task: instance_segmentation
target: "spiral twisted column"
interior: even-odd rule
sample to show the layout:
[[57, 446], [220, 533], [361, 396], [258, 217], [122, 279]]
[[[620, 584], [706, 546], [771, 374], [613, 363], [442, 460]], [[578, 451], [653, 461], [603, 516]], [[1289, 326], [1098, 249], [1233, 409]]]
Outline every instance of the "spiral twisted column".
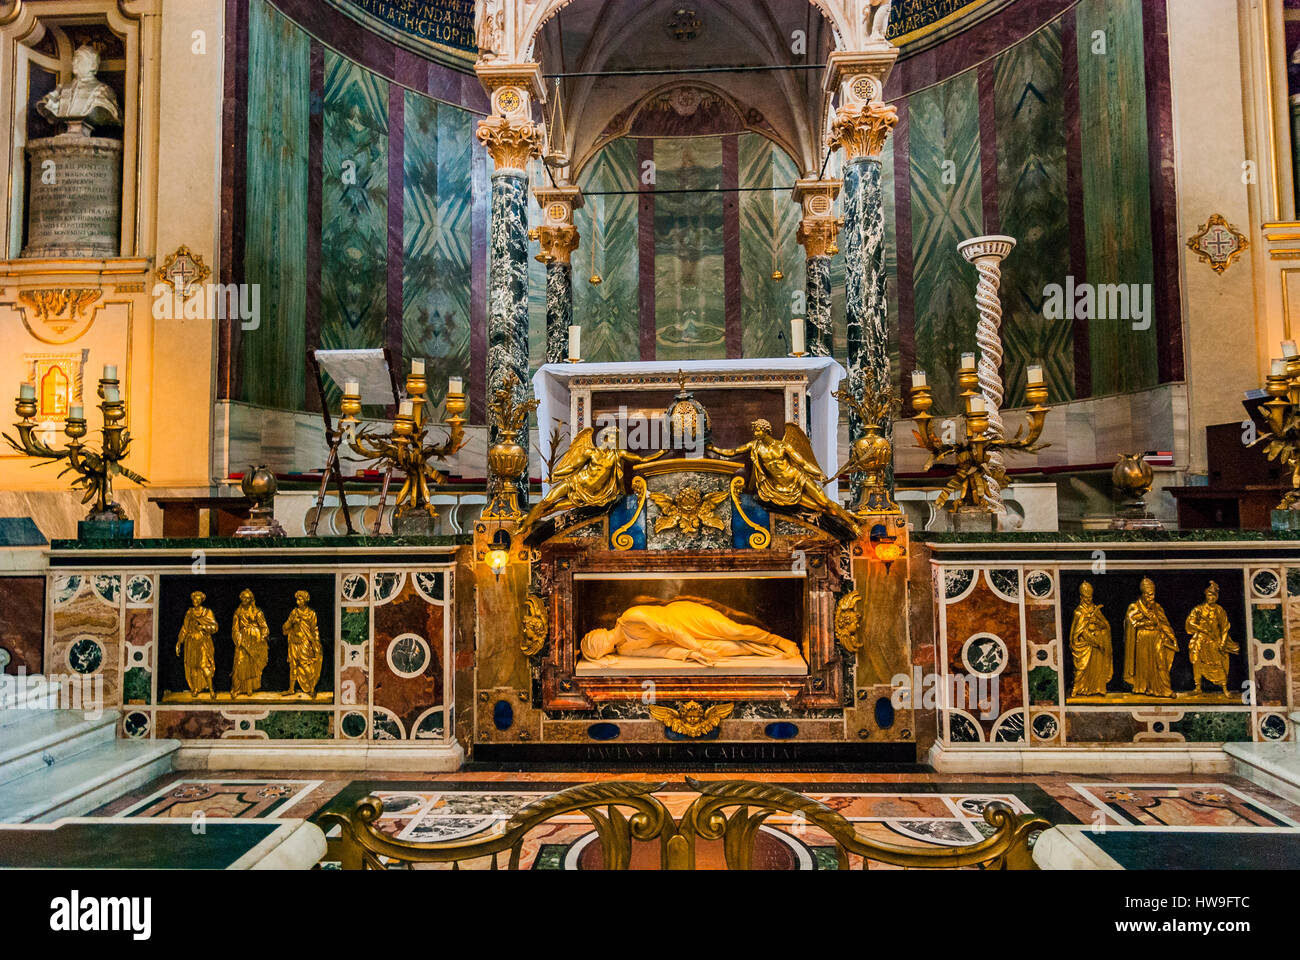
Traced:
[[[999, 293], [1000, 281], [1000, 263], [1016, 245], [1015, 239], [1009, 236], [992, 235], [972, 238], [958, 244], [958, 252], [976, 267], [978, 278], [975, 299], [979, 314], [975, 337], [980, 351], [977, 367], [978, 383], [988, 411], [988, 432], [993, 438], [1004, 439], [1005, 432], [1000, 410], [1004, 395], [1004, 389], [1000, 371], [1003, 357], [1000, 329], [1002, 310]], [[993, 476], [987, 476], [988, 504], [995, 512], [1004, 512], [1004, 507], [1000, 485]], [[989, 461], [998, 474], [1005, 468], [1000, 450], [990, 452]]]

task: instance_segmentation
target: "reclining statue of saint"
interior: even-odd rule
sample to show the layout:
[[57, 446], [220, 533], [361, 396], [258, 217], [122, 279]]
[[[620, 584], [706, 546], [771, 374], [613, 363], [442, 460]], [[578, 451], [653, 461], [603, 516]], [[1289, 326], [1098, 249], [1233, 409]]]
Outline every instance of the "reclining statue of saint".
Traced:
[[705, 604], [689, 600], [676, 600], [663, 605], [635, 605], [625, 610], [612, 629], [594, 628], [581, 639], [580, 648], [588, 661], [598, 661], [610, 655], [690, 661], [706, 666], [716, 666], [720, 660], [746, 656], [801, 658], [798, 645], [759, 627], [740, 623]]

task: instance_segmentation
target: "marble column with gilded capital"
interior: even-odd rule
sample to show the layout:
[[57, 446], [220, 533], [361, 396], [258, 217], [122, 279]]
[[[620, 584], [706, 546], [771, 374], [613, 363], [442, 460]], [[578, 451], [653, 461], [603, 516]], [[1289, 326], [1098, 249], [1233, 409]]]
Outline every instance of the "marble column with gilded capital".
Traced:
[[808, 353], [813, 356], [832, 356], [834, 339], [832, 309], [831, 256], [838, 251], [837, 240], [840, 222], [834, 211], [834, 202], [841, 186], [841, 180], [799, 179], [794, 185], [793, 198], [800, 206], [802, 214], [796, 236], [797, 241], [806, 249], [806, 339]]
[[538, 242], [540, 248], [535, 258], [546, 265], [546, 363], [562, 362], [567, 358], [568, 330], [573, 321], [573, 300], [571, 256], [580, 243], [578, 231], [573, 222], [573, 213], [583, 205], [583, 198], [578, 186], [563, 185], [549, 188], [535, 188], [534, 193], [542, 212], [543, 223], [529, 232], [529, 236]]
[[[480, 122], [475, 134], [493, 158], [489, 236], [488, 339], [486, 394], [490, 399], [509, 373], [513, 373], [521, 386], [517, 390], [526, 391], [530, 381], [529, 366], [527, 266], [528, 244], [528, 182], [526, 170], [529, 160], [538, 155], [544, 137], [541, 125], [531, 121], [532, 103], [542, 97], [540, 65], [534, 63], [512, 64], [493, 61], [476, 64], [476, 72], [490, 94], [492, 113]], [[499, 479], [489, 472], [489, 493], [495, 491]], [[489, 444], [497, 442], [495, 425], [490, 425]], [[520, 495], [526, 504], [526, 475]]]
[[[832, 121], [828, 145], [844, 150], [841, 243], [845, 259], [845, 287], [848, 387], [861, 399], [870, 385], [876, 390], [893, 390], [888, 349], [889, 340], [884, 259], [885, 235], [881, 153], [897, 118], [896, 108], [882, 101], [884, 84], [899, 51], [883, 39], [874, 48], [858, 52], [834, 51], [829, 58], [826, 79], [827, 92], [839, 92], [841, 102]], [[855, 412], [849, 412], [850, 443], [866, 434]], [[859, 474], [853, 480], [853, 502], [857, 502], [863, 477]], [[892, 438], [892, 422], [883, 423], [885, 437]], [[893, 490], [892, 468], [889, 473], [890, 494]]]

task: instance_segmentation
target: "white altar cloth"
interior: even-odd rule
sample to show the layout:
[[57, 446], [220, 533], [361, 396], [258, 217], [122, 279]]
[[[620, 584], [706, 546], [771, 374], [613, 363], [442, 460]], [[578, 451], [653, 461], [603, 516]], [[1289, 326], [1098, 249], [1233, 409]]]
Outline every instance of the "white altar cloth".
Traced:
[[[572, 434], [572, 382], [575, 378], [656, 377], [675, 386], [679, 370], [688, 375], [688, 388], [694, 387], [693, 378], [708, 374], [759, 374], [767, 372], [780, 376], [803, 373], [807, 378], [806, 399], [800, 406], [803, 427], [809, 435], [813, 450], [823, 471], [829, 472], [839, 467], [837, 439], [839, 419], [839, 403], [832, 395], [846, 375], [844, 368], [831, 357], [802, 357], [603, 363], [556, 363], [543, 365], [533, 376], [534, 395], [540, 402], [537, 414], [539, 442], [543, 464], [550, 458], [550, 431], [558, 419], [567, 433]], [[838, 484], [834, 481], [825, 488], [832, 499], [838, 499]], [[700, 384], [699, 388], [716, 389], [722, 385]], [[774, 423], [774, 431], [779, 436], [782, 427]], [[619, 385], [624, 389], [637, 389], [633, 386]], [[662, 389], [663, 382], [653, 388]]]

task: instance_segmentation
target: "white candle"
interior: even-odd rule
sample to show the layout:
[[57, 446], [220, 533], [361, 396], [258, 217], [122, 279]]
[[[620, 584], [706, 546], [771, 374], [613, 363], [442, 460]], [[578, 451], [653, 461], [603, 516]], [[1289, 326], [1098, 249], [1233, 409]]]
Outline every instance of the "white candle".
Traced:
[[571, 360], [579, 360], [581, 355], [580, 351], [581, 329], [580, 325], [570, 325], [568, 328], [568, 358]]
[[102, 379], [107, 380], [117, 380], [117, 366], [115, 365], [106, 364], [103, 368], [103, 375]]
[[411, 362], [411, 374], [417, 376], [423, 376], [425, 372], [425, 363], [424, 359], [413, 359]]
[[1037, 385], [1043, 383], [1043, 372], [1041, 366], [1030, 364], [1027, 369], [1027, 380], [1030, 385]]
[[346, 381], [344, 391], [345, 395], [352, 397], [359, 396], [359, 381], [351, 380]]
[[450, 377], [448, 383], [448, 393], [458, 395], [463, 394], [464, 390], [463, 378], [459, 377]]
[[912, 372], [912, 382], [913, 388], [918, 388], [927, 386], [927, 376], [925, 371], [917, 369]]
[[964, 370], [975, 369], [975, 353], [963, 353], [961, 357], [961, 368]]
[[23, 382], [25, 383], [20, 384], [20, 399], [35, 399], [35, 386], [31, 383]]
[[69, 419], [84, 419], [84, 410], [83, 406], [72, 406], [69, 411]]
[[1287, 340], [1282, 342], [1282, 352], [1284, 357], [1288, 359], [1292, 359], [1298, 356], [1296, 341], [1292, 340]]
[[1271, 362], [1271, 376], [1276, 377], [1285, 377], [1287, 373], [1287, 362], [1283, 359], [1273, 359]]
[[413, 415], [413, 401], [408, 399], [401, 401], [399, 409], [399, 416], [405, 418], [411, 418]]
[[982, 413], [986, 410], [984, 397], [978, 395], [968, 398], [968, 412], [973, 413]]
[[805, 334], [804, 317], [800, 316], [796, 316], [791, 318], [791, 336], [792, 352], [796, 354], [801, 354], [805, 352]]
[[104, 392], [104, 397], [105, 401], [115, 403], [120, 401], [120, 394], [119, 389], [115, 386], [106, 386]]

